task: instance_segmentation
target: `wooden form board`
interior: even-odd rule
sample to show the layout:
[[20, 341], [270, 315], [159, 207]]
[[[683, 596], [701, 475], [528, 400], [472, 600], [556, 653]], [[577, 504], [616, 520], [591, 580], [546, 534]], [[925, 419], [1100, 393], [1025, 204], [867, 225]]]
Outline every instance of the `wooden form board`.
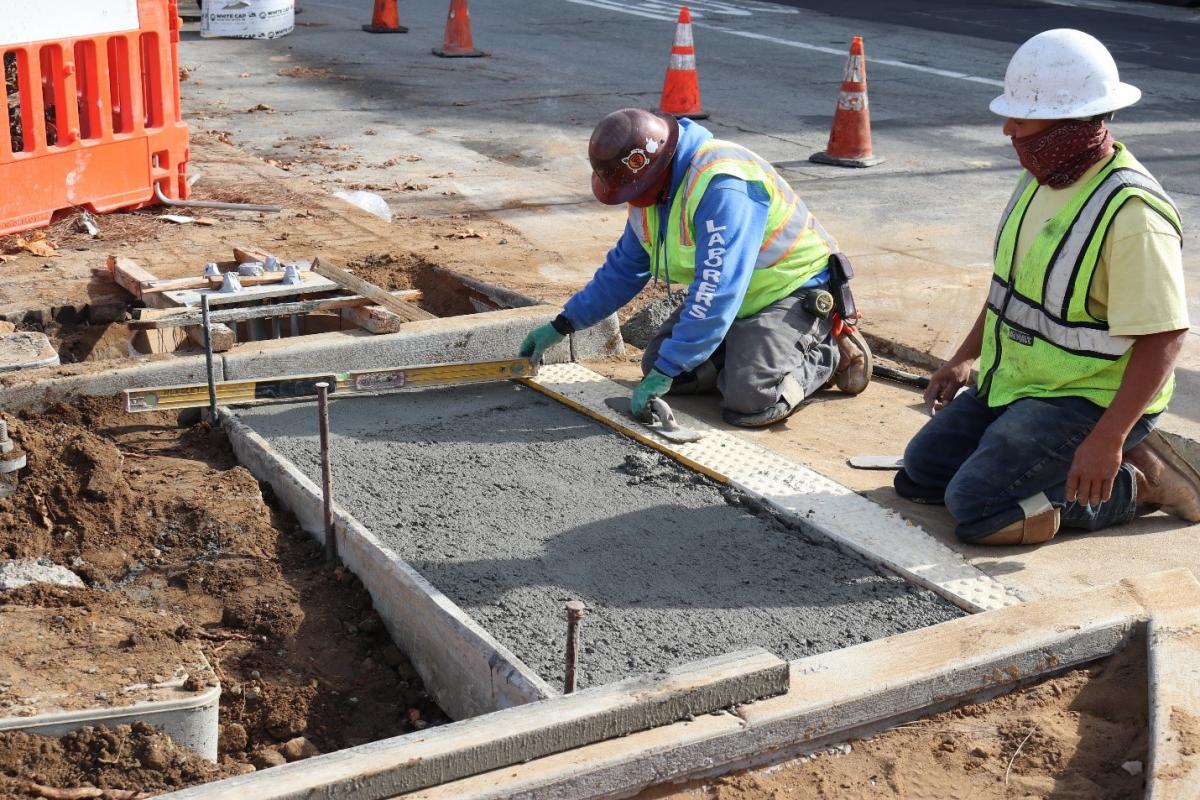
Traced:
[[[210, 313], [211, 321], [223, 323], [345, 309], [356, 309], [373, 306], [374, 300], [356, 295], [350, 295], [252, 307], [216, 310]], [[162, 309], [145, 309], [137, 320], [127, 323], [130, 328], [136, 330], [148, 330], [202, 324], [201, 312], [191, 309], [182, 310], [173, 308]], [[403, 290], [393, 294], [406, 301], [419, 301], [424, 294], [418, 290]]]
[[357, 277], [333, 263], [316, 258], [311, 268], [317, 274], [334, 281], [352, 291], [375, 300], [379, 305], [407, 321], [435, 318], [435, 315], [410, 303], [397, 299], [381, 288], [367, 281]]

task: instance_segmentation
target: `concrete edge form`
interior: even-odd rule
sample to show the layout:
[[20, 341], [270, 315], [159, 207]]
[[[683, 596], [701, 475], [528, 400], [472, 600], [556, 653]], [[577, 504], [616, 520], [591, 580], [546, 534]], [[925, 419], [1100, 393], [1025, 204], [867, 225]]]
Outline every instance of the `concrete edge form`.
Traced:
[[1150, 762], [1147, 766], [1147, 800], [1191, 800], [1200, 796], [1200, 609], [1179, 609], [1154, 615], [1147, 626], [1150, 721]]
[[[334, 525], [340, 559], [363, 583], [393, 639], [403, 649], [441, 707], [455, 719], [469, 718], [553, 696], [558, 694], [460, 608], [379, 541], [367, 528], [334, 504]], [[259, 479], [271, 485], [280, 501], [295, 515], [302, 528], [319, 541], [324, 542], [323, 501], [320, 489], [229, 409], [220, 409], [221, 420], [239, 462]]]
[[351, 797], [361, 800], [385, 798], [641, 731], [788, 692], [789, 670], [787, 663], [758, 647], [675, 667], [660, 674], [645, 675], [473, 719], [352, 748], [316, 758], [165, 795], [176, 800], [228, 797], [253, 797], [257, 800]]
[[831, 539], [862, 557], [938, 594], [971, 613], [1015, 604], [1020, 600], [1003, 584], [966, 562], [964, 558], [897, 514], [818, 473], [761, 446], [726, 431], [719, 430], [685, 414], [676, 414], [681, 425], [703, 432], [703, 438], [695, 443], [675, 444], [632, 424], [604, 404], [605, 398], [628, 395], [625, 388], [578, 364], [545, 365], [527, 384], [713, 478], [725, 482], [758, 499], [803, 530]]
[[525, 800], [627, 798], [651, 786], [704, 778], [785, 760], [803, 752], [942, 711], [969, 700], [985, 699], [1122, 650], [1152, 616], [1170, 608], [1200, 609], [1200, 585], [1188, 570], [1173, 570], [1075, 594], [984, 612], [915, 631], [791, 662], [791, 688], [786, 695], [739, 707], [735, 715], [708, 716], [550, 756], [526, 764], [457, 781], [409, 795], [405, 800]]

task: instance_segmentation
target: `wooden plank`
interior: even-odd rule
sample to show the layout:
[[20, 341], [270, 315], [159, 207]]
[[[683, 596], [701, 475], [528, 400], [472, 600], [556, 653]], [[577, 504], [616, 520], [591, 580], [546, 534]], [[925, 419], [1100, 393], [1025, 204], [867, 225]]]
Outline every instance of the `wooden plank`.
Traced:
[[[236, 332], [226, 325], [218, 323], [211, 326], [213, 352], [225, 352], [231, 349], [236, 343]], [[159, 309], [169, 309], [177, 312], [182, 309], [174, 300], [160, 293], [144, 294], [142, 299], [148, 307]], [[201, 324], [196, 324], [184, 327], [188, 338], [196, 347], [204, 348], [204, 333]]]
[[233, 251], [235, 260], [238, 264], [247, 263], [265, 263], [268, 257], [273, 254], [267, 252], [259, 248], [248, 246], [234, 246]]
[[136, 298], [140, 298], [144, 290], [157, 283], [158, 279], [130, 258], [110, 254], [107, 259], [107, 268], [116, 283]]
[[364, 307], [354, 307], [343, 309], [340, 313], [343, 319], [347, 322], [374, 334], [397, 333], [406, 322], [403, 318], [387, 309], [377, 305], [369, 305]]
[[[214, 291], [209, 292], [210, 302], [213, 307], [225, 305], [239, 305], [255, 301], [280, 297], [289, 298], [341, 291], [343, 287], [335, 282], [310, 272], [301, 272], [302, 283], [298, 285], [285, 285], [281, 283], [247, 286], [240, 292], [224, 294]], [[175, 290], [159, 295], [148, 295], [148, 297], [165, 296], [177, 306], [195, 307], [200, 304], [201, 293], [196, 290]]]
[[252, 797], [264, 800], [291, 798], [331, 798], [353, 796], [362, 800], [380, 800], [482, 772], [499, 769], [563, 751], [700, 716], [787, 692], [790, 678], [786, 662], [758, 647], [591, 689], [552, 698], [408, 735], [384, 740], [204, 786], [197, 786], [169, 795], [175, 800], [223, 797]]
[[[372, 305], [375, 301], [358, 295], [351, 295], [243, 308], [221, 309], [210, 312], [211, 321], [225, 323], [275, 317], [279, 317], [333, 310], [358, 308]], [[200, 324], [203, 318], [200, 310], [174, 308], [145, 309], [137, 320], [127, 323], [132, 330], [150, 330]], [[406, 301], [420, 301], [424, 295], [420, 290], [402, 290], [393, 294]]]
[[1151, 618], [1148, 631], [1148, 656], [1150, 704], [1150, 758], [1146, 768], [1148, 775], [1146, 800], [1189, 800], [1200, 796], [1200, 754], [1196, 747], [1196, 720], [1200, 718], [1200, 631], [1200, 608], [1186, 608], [1157, 613]]
[[379, 305], [396, 314], [406, 321], [414, 321], [435, 318], [433, 314], [413, 304], [397, 299], [381, 288], [363, 279], [357, 277], [333, 263], [318, 258], [313, 260], [312, 271], [357, 293], [375, 300]]
[[[223, 278], [219, 277], [208, 278], [201, 276], [194, 278], [185, 278], [159, 281], [153, 286], [143, 289], [143, 294], [160, 293], [172, 291], [191, 290], [210, 288], [219, 288], [223, 282]], [[240, 284], [245, 287], [267, 285], [281, 283], [285, 277], [285, 273], [281, 271], [257, 276], [239, 276]]]

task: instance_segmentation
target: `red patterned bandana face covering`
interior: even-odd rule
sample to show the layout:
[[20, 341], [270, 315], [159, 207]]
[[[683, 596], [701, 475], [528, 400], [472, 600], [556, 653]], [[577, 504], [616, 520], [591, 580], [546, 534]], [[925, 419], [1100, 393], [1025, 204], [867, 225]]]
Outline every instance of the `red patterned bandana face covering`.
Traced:
[[1094, 164], [1113, 153], [1113, 139], [1104, 121], [1065, 120], [1039, 133], [1011, 140], [1022, 166], [1030, 172], [1040, 185], [1047, 185], [1054, 189], [1060, 189], [1072, 184]]

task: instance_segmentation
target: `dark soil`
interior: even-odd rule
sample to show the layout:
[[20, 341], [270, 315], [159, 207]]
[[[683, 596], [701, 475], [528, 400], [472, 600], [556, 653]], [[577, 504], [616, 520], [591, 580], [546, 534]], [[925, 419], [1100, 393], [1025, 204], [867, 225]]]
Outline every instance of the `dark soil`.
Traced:
[[[117, 402], [88, 399], [18, 418], [7, 414], [12, 437], [29, 456], [17, 493], [0, 505], [0, 557], [46, 557], [77, 572], [89, 585], [89, 590], [19, 589], [0, 595], [0, 603], [30, 605], [101, 604], [97, 598], [119, 593], [123, 602], [175, 612], [202, 641], [205, 653], [221, 680], [221, 768], [229, 772], [250, 771], [282, 743], [301, 735], [324, 753], [448, 721], [428, 696], [410, 663], [393, 645], [364, 588], [350, 572], [325, 563], [321, 549], [234, 458], [224, 437], [203, 425], [180, 427], [173, 412], [126, 416]], [[92, 749], [55, 747], [49, 740], [29, 739], [29, 747], [65, 762], [59, 775], [85, 776], [99, 767]], [[121, 788], [142, 789], [161, 786], [144, 780], [144, 771], [133, 772]], [[213, 779], [217, 772], [180, 772], [185, 783]], [[0, 775], [16, 778], [10, 757], [0, 760]], [[19, 647], [0, 630], [0, 648]], [[154, 780], [172, 780], [166, 772]]]
[[52, 788], [91, 786], [104, 789], [126, 789], [135, 785], [139, 792], [156, 793], [214, 780], [236, 774], [237, 770], [214, 764], [175, 744], [169, 737], [144, 723], [114, 727], [88, 727], [60, 737], [48, 737], [18, 732], [0, 732], [0, 797], [38, 797], [31, 784]]

